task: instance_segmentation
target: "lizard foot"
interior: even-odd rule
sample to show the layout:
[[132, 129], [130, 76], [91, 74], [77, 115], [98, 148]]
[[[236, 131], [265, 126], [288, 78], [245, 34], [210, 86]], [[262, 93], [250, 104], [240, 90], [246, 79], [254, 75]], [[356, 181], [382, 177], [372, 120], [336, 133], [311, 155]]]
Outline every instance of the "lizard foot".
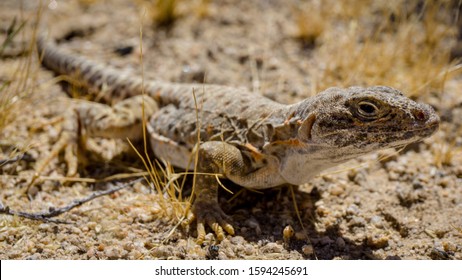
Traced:
[[[52, 122], [62, 121], [62, 127], [57, 142], [54, 144], [50, 154], [39, 160], [35, 167], [35, 173], [27, 187], [26, 192], [33, 186], [44, 170], [48, 165], [52, 159], [56, 158], [61, 152], [64, 152], [64, 157], [67, 167], [67, 177], [73, 177], [77, 174], [78, 164], [78, 160], [77, 156], [78, 148], [79, 126], [77, 116], [74, 110], [68, 110], [63, 117], [56, 118], [56, 121], [52, 119]], [[38, 129], [37, 127], [33, 129]]]
[[224, 231], [231, 235], [234, 235], [234, 229], [231, 223], [231, 218], [224, 213], [216, 201], [196, 201], [193, 206], [193, 219], [188, 220], [191, 222], [195, 217], [197, 224], [197, 231], [198, 235], [197, 240], [197, 244], [201, 244], [204, 242], [206, 233], [205, 229], [205, 225], [208, 225], [214, 232], [216, 236], [218, 241], [224, 240], [225, 235]]
[[35, 170], [35, 173], [27, 187], [27, 192], [31, 186], [33, 186], [36, 181], [40, 176], [43, 171], [53, 158], [57, 157], [60, 152], [64, 150], [64, 157], [68, 169], [67, 172], [67, 177], [73, 177], [77, 174], [78, 163], [77, 154], [78, 144], [74, 137], [73, 137], [72, 133], [65, 131], [61, 135], [58, 141], [54, 145], [49, 155], [48, 155], [37, 163]]

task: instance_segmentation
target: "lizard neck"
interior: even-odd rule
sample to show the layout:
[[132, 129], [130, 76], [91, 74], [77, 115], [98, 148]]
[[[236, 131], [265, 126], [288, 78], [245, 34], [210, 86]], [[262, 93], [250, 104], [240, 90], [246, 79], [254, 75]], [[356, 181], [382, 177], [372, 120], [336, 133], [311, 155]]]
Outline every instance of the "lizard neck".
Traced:
[[336, 161], [339, 152], [323, 143], [317, 143], [311, 137], [311, 131], [316, 119], [318, 113], [323, 103], [319, 98], [313, 97], [285, 107], [279, 113], [278, 118], [274, 119], [268, 126], [268, 140], [264, 148], [265, 153], [269, 154], [278, 158], [279, 164], [279, 172], [286, 182], [292, 184], [297, 185], [305, 183], [324, 170], [347, 160], [348, 159]]

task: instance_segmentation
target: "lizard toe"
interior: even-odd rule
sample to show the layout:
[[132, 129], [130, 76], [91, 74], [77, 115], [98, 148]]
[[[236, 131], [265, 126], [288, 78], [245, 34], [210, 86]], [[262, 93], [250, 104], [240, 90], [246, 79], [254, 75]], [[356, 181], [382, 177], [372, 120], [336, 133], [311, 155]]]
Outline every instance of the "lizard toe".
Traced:
[[205, 229], [205, 224], [207, 224], [213, 231], [218, 241], [222, 241], [225, 236], [225, 230], [229, 235], [234, 235], [234, 229], [231, 223], [231, 218], [223, 212], [217, 202], [213, 202], [197, 201], [194, 206], [193, 210], [194, 214], [197, 220], [197, 231], [198, 235], [197, 242], [198, 244], [202, 244], [205, 239], [206, 232]]
[[73, 177], [77, 174], [78, 162], [77, 154], [78, 144], [74, 137], [68, 132], [63, 132], [58, 140], [54, 145], [49, 155], [46, 156], [38, 161], [35, 168], [35, 173], [32, 177], [27, 187], [27, 191], [35, 184], [37, 179], [39, 179], [41, 175], [44, 170], [53, 159], [58, 156], [59, 153], [64, 152], [64, 158], [68, 167], [66, 176]]
[[67, 175], [68, 177], [72, 177], [76, 176], [78, 168], [78, 155], [77, 157], [78, 144], [74, 142], [71, 142], [65, 147], [64, 152], [65, 152], [64, 157], [67, 167]]

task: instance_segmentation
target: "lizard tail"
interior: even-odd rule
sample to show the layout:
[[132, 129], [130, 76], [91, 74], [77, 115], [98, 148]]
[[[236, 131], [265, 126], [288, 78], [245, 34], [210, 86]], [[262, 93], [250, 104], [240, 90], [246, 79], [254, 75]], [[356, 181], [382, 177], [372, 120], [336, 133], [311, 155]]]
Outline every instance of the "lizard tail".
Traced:
[[[143, 83], [141, 78], [133, 74], [113, 68], [72, 53], [62, 48], [59, 48], [55, 42], [47, 39], [45, 35], [40, 35], [37, 40], [37, 46], [39, 57], [43, 66], [61, 75], [67, 76], [70, 83], [76, 83], [77, 86], [86, 88], [95, 93], [103, 93], [98, 95], [102, 101], [110, 103], [118, 100], [122, 100], [128, 97], [142, 94], [142, 87]], [[161, 86], [160, 82], [154, 89]], [[149, 91], [145, 93], [151, 95]]]
[[192, 98], [193, 88], [199, 91], [199, 94], [204, 91], [217, 92], [230, 91], [228, 87], [212, 85], [186, 84], [168, 83], [157, 81], [148, 81], [144, 82], [142, 78], [132, 73], [114, 68], [88, 59], [61, 48], [53, 41], [47, 39], [46, 35], [39, 35], [37, 41], [37, 46], [39, 57], [43, 66], [53, 71], [59, 75], [67, 76], [65, 80], [79, 87], [87, 88], [91, 94], [96, 94], [97, 98], [93, 101], [101, 101], [108, 104], [113, 104], [130, 97], [145, 94], [151, 97], [160, 105], [167, 104], [177, 104], [185, 98]]

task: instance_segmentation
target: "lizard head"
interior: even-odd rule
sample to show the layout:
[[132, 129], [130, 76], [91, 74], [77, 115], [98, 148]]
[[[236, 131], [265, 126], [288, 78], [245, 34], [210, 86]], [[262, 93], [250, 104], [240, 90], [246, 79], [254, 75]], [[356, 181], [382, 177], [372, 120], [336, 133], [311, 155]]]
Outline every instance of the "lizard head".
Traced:
[[298, 112], [303, 120], [298, 130], [298, 138], [308, 145], [328, 147], [335, 149], [347, 148], [351, 153], [361, 154], [380, 149], [402, 146], [418, 141], [431, 135], [438, 130], [439, 118], [431, 106], [416, 102], [406, 97], [398, 90], [384, 86], [367, 87], [352, 87], [344, 89], [332, 88], [322, 92], [305, 107], [301, 106]]

